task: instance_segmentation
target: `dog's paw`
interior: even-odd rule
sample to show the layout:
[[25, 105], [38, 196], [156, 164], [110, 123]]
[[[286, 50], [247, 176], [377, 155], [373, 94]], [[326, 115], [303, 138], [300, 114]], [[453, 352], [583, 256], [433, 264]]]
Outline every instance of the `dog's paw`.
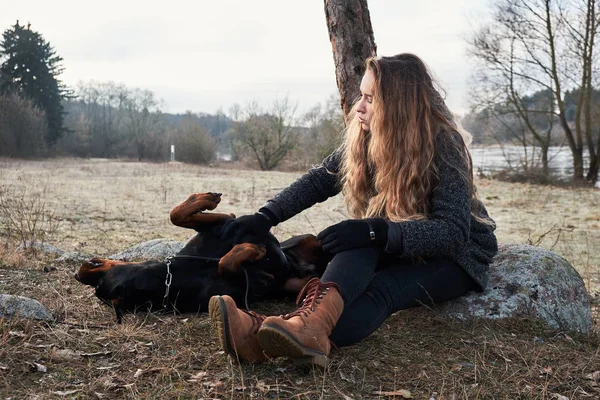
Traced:
[[226, 273], [236, 273], [243, 262], [253, 262], [262, 259], [266, 254], [266, 249], [264, 245], [259, 245], [248, 243], [242, 243], [236, 245], [226, 254], [220, 259], [218, 267], [220, 276], [222, 276]]
[[221, 193], [207, 192], [209, 193], [201, 193], [191, 194], [188, 198], [183, 204], [188, 204], [194, 208], [195, 212], [201, 212], [207, 210], [213, 210], [217, 207], [221, 200]]

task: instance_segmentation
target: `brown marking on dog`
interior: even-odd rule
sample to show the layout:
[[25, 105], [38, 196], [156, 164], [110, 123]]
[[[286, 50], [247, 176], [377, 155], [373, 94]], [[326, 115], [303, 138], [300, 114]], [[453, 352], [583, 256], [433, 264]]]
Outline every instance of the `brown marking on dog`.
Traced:
[[243, 262], [250, 261], [250, 262], [258, 260], [264, 257], [266, 253], [266, 249], [265, 246], [248, 243], [242, 243], [236, 245], [226, 254], [220, 259], [218, 266], [219, 275], [222, 276], [225, 272], [232, 273], [238, 272], [240, 266]]
[[120, 265], [136, 264], [132, 262], [128, 262], [98, 258], [97, 257], [83, 263], [74, 277], [79, 282], [92, 286], [97, 286], [106, 272], [115, 266]]

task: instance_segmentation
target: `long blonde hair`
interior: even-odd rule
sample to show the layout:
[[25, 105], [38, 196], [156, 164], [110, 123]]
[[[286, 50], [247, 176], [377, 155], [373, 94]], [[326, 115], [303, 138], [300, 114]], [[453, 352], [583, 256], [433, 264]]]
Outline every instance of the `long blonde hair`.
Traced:
[[[439, 174], [434, 160], [437, 136], [458, 132], [426, 66], [417, 56], [410, 54], [402, 54], [391, 57], [369, 58], [366, 62], [366, 68], [374, 73], [375, 81], [372, 89], [374, 114], [370, 121], [370, 131], [363, 131], [356, 114], [357, 104], [352, 108], [346, 133], [341, 169], [344, 196], [349, 212], [354, 218], [381, 217], [396, 221], [426, 219], [429, 212], [429, 196], [439, 183]], [[471, 161], [465, 141], [450, 140], [451, 145], [458, 147], [469, 166], [469, 171], [464, 171], [464, 179], [468, 180], [474, 198]]]

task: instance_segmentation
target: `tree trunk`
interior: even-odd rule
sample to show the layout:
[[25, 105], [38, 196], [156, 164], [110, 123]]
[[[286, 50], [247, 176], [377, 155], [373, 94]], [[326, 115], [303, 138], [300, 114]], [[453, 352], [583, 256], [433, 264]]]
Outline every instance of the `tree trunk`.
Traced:
[[365, 71], [365, 60], [369, 57], [376, 55], [376, 46], [368, 8], [366, 0], [324, 0], [325, 12], [334, 59], [337, 84], [340, 95], [341, 105], [346, 120], [353, 104], [358, 97], [361, 78]]
[[[597, 152], [593, 152], [589, 151], [589, 166], [588, 171], [586, 176], [586, 180], [590, 182], [594, 186], [598, 180], [598, 178], [600, 167], [600, 157]], [[598, 132], [598, 147], [596, 148], [600, 148], [600, 132]]]
[[550, 172], [549, 167], [549, 156], [548, 158], [549, 147], [546, 143], [542, 143], [544, 144], [541, 144], [542, 162], [543, 173], [544, 177], [549, 177]]

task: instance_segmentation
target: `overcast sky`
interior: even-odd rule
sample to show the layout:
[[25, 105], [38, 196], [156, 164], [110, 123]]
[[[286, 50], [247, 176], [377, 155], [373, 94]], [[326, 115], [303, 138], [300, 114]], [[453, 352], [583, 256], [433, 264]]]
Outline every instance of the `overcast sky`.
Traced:
[[[18, 20], [23, 24], [28, 22], [49, 41], [63, 58], [64, 73], [60, 76], [66, 84], [74, 87], [78, 81], [111, 81], [154, 91], [164, 102], [166, 112], [190, 111], [213, 113], [220, 108], [226, 112], [233, 103], [244, 104], [254, 99], [266, 107], [275, 99], [287, 96], [296, 103], [301, 113], [337, 92], [333, 60], [325, 19], [323, 0], [186, 0], [156, 1], [107, 0], [91, 2], [83, 0], [26, 0], [16, 1], [0, 0], [0, 29], [5, 30]], [[485, 14], [486, 0], [369, 0], [369, 8], [379, 55], [391, 55], [403, 52], [413, 52], [425, 60], [447, 92], [447, 103], [453, 111], [463, 113], [468, 107], [467, 82], [472, 69], [466, 56], [465, 38], [472, 28], [471, 24]]]

